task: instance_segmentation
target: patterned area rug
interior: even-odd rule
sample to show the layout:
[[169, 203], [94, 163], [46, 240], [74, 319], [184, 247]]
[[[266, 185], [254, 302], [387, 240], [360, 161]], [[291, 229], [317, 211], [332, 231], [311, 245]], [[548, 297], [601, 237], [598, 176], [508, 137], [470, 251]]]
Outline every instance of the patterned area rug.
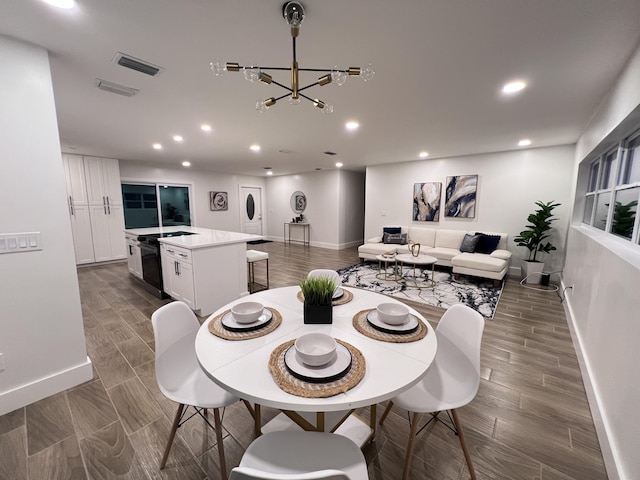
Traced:
[[[434, 274], [436, 283], [434, 288], [420, 288], [412, 287], [413, 279], [413, 267], [406, 266], [398, 267], [396, 273], [399, 279], [401, 272], [402, 282], [397, 282], [390, 278], [386, 280], [376, 277], [379, 272], [377, 263], [368, 262], [350, 266], [338, 271], [344, 285], [365, 289], [399, 298], [440, 307], [445, 309], [452, 305], [462, 303], [474, 309], [487, 318], [493, 318], [494, 313], [502, 291], [502, 285], [498, 288], [494, 287], [493, 280], [489, 280], [461, 275], [459, 280], [455, 281], [449, 269], [436, 269]], [[427, 278], [431, 276], [431, 268], [421, 270], [418, 266], [416, 270], [417, 285], [428, 286]], [[392, 264], [387, 271], [390, 277], [392, 273]]]

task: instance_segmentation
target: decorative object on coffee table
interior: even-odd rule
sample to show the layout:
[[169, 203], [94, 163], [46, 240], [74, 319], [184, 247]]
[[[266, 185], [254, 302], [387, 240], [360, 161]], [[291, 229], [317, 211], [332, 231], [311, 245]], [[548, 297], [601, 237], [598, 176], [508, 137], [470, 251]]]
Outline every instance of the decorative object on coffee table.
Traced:
[[336, 286], [335, 280], [324, 276], [312, 276], [306, 278], [299, 284], [304, 298], [303, 310], [304, 324], [332, 324], [332, 304], [333, 296]]
[[539, 284], [541, 280], [544, 267], [544, 263], [536, 259], [538, 252], [543, 253], [549, 253], [557, 248], [547, 240], [551, 236], [552, 222], [557, 219], [553, 215], [553, 210], [561, 204], [559, 203], [535, 201], [535, 203], [539, 208], [529, 215], [527, 219], [528, 223], [525, 230], [521, 231], [519, 235], [514, 238], [514, 242], [519, 246], [524, 246], [530, 251], [527, 259], [523, 261], [522, 271], [523, 277], [528, 284]]

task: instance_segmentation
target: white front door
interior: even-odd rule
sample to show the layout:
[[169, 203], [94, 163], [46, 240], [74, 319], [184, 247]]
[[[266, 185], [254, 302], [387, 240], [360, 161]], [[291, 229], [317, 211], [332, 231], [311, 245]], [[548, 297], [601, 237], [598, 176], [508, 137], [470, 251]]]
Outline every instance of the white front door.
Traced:
[[242, 203], [241, 207], [242, 215], [241, 227], [243, 233], [262, 235], [262, 219], [261, 196], [261, 188], [257, 187], [241, 187], [241, 195]]

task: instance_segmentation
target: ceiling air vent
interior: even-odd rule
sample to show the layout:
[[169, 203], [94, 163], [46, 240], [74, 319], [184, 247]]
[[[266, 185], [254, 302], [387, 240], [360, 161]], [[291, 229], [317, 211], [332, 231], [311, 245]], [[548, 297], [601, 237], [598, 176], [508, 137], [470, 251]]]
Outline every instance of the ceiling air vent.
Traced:
[[139, 91], [139, 90], [129, 87], [124, 86], [119, 84], [96, 78], [96, 84], [97, 88], [101, 89], [101, 90], [129, 97], [136, 95]]
[[112, 61], [122, 66], [151, 76], [155, 76], [164, 69], [150, 63], [123, 53], [119, 52], [113, 57]]

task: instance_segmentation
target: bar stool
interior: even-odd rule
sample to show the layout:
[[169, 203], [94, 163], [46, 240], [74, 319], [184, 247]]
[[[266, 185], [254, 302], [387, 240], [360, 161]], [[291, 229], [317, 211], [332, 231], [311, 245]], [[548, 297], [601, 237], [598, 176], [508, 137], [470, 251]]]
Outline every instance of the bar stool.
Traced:
[[[254, 250], [247, 250], [246, 254], [248, 269], [248, 288], [250, 293], [254, 293], [258, 291], [269, 289], [269, 255], [265, 252]], [[255, 280], [255, 263], [260, 261], [266, 261], [266, 284], [257, 283]]]

